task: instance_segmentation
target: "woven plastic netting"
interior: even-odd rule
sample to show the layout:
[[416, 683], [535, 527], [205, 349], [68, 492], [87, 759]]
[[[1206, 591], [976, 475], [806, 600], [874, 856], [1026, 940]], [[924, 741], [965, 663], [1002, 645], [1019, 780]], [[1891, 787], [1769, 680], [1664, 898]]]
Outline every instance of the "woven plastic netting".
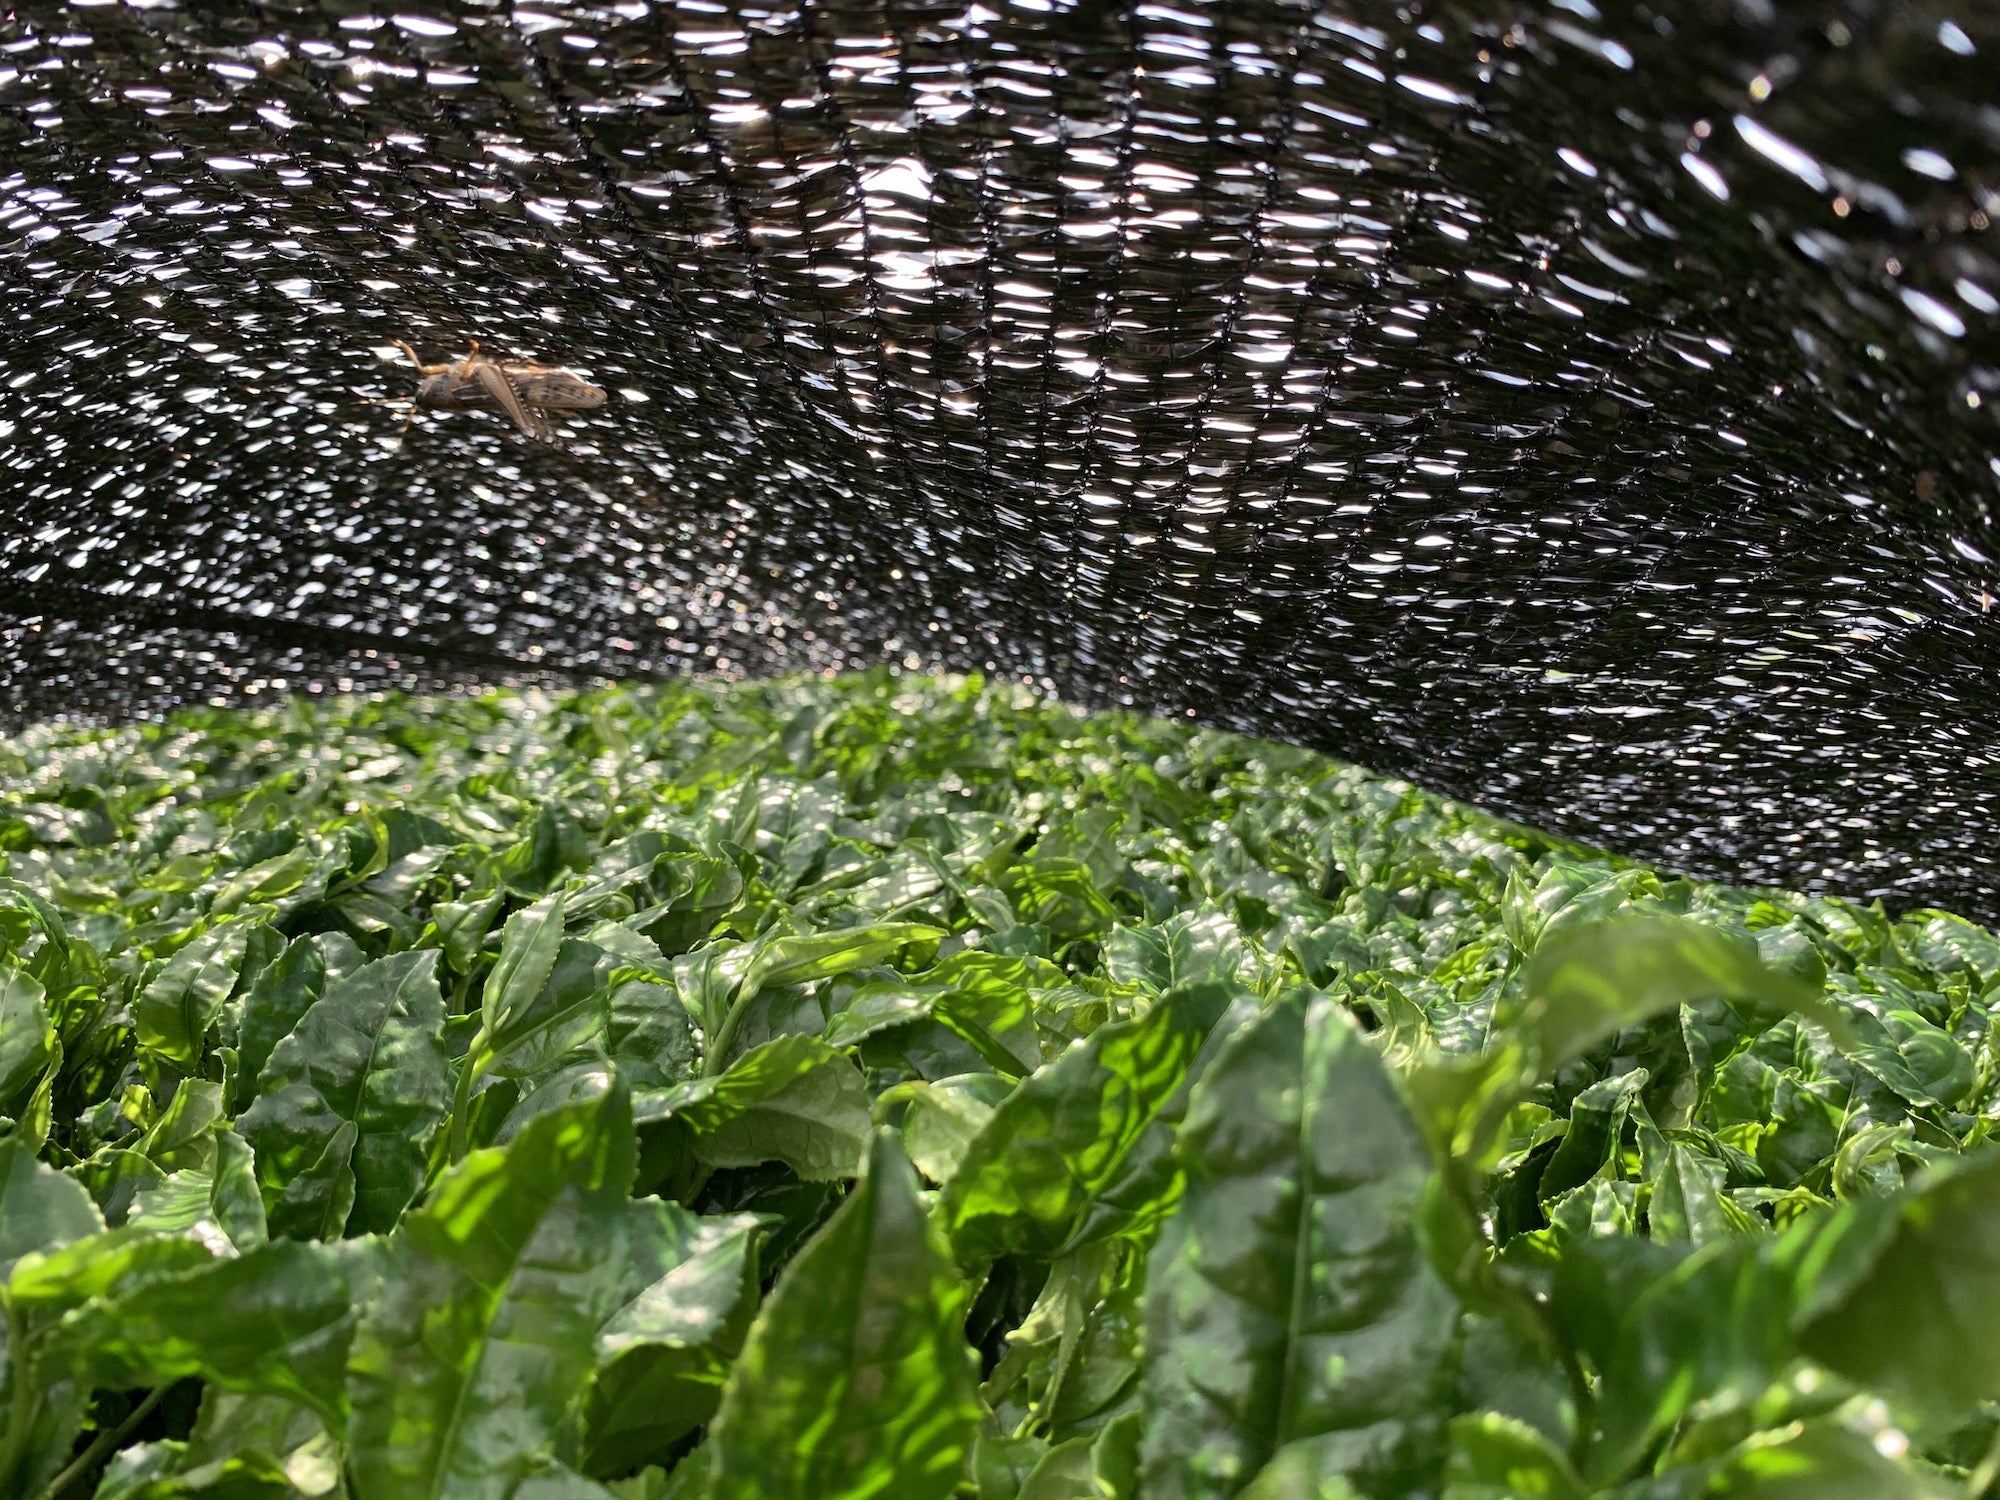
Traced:
[[[208, 4], [18, 4], [0, 22], [0, 700], [13, 717], [133, 715], [284, 690], [901, 662], [1029, 676], [1086, 702], [1129, 704], [1308, 743], [1549, 826], [1700, 873], [1936, 901], [1995, 917], [1993, 422], [2000, 365], [2000, 12], [1910, 4], [1277, 4], [1277, 0], [850, 4]], [[441, 361], [467, 342], [585, 372], [610, 398], [537, 445], [488, 412], [433, 414], [400, 439], [401, 338]]]

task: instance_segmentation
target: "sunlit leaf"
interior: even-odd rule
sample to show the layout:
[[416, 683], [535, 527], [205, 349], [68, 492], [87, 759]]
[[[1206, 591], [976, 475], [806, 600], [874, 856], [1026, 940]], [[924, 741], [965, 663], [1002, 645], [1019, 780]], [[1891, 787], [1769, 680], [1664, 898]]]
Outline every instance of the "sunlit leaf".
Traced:
[[1438, 1416], [1457, 1310], [1417, 1241], [1416, 1218], [1430, 1159], [1393, 1083], [1345, 1014], [1329, 1001], [1287, 997], [1234, 1036], [1195, 1090], [1178, 1148], [1188, 1177], [1185, 1197], [1154, 1248], [1149, 1273], [1145, 1378], [1149, 1423], [1142, 1445], [1147, 1500], [1233, 1496], [1282, 1450], [1312, 1472], [1348, 1477], [1362, 1493], [1404, 1493], [1432, 1471], [1442, 1437]]
[[707, 1500], [753, 1495], [763, 1500], [940, 1500], [954, 1490], [969, 1452], [977, 1413], [974, 1355], [964, 1342], [962, 1294], [944, 1245], [924, 1214], [915, 1178], [892, 1134], [875, 1136], [866, 1174], [839, 1210], [792, 1261], [760, 1311], [730, 1378], [714, 1426]]

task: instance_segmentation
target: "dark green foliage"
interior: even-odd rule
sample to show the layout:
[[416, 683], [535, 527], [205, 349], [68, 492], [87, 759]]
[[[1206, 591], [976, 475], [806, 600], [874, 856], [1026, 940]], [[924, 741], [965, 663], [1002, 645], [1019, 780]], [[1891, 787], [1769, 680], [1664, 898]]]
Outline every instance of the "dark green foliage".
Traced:
[[763, 1305], [733, 1370], [716, 1419], [708, 1491], [711, 1500], [753, 1494], [769, 1500], [937, 1500], [952, 1493], [963, 1471], [979, 1416], [972, 1351], [964, 1344], [962, 1293], [942, 1238], [927, 1222], [914, 1175], [891, 1131], [875, 1136], [864, 1177], [810, 1243], [798, 1253]]
[[395, 953], [335, 979], [275, 1048], [261, 1072], [254, 1101], [236, 1122], [237, 1131], [254, 1150], [271, 1233], [337, 1239], [345, 1232], [388, 1232], [423, 1184], [429, 1140], [449, 1108], [450, 1080], [442, 1039], [444, 1010], [435, 975], [435, 951]]
[[1154, 1246], [1148, 1271], [1145, 1386], [1153, 1421], [1142, 1445], [1146, 1495], [1164, 1500], [1235, 1495], [1283, 1451], [1317, 1475], [1350, 1475], [1369, 1493], [1418, 1493], [1438, 1470], [1441, 1402], [1457, 1320], [1455, 1300], [1426, 1259], [1415, 1229], [1429, 1158], [1387, 1072], [1336, 1001], [1283, 995], [1233, 1038], [1195, 1089], [1177, 1148], [1189, 1179], [1185, 1198]]
[[[33, 730], [0, 750], [0, 1175], [0, 1495], [125, 1500], [843, 1500], [1658, 1500], [1977, 1496], [2000, 1472], [2000, 1149], [1987, 1141], [2000, 1110], [2000, 940], [1951, 916], [1674, 882], [1301, 752], [1175, 725], [1076, 714], [999, 689], [872, 676], [852, 680], [288, 705], [112, 731]], [[89, 806], [93, 836], [38, 843], [49, 809]]]
[[350, 1473], [355, 1500], [411, 1496], [504, 1497], [552, 1451], [562, 1415], [594, 1369], [597, 1334], [622, 1301], [633, 1278], [630, 1239], [633, 1139], [626, 1094], [615, 1084], [596, 1098], [539, 1116], [507, 1145], [474, 1153], [443, 1176], [423, 1207], [412, 1213], [393, 1243], [381, 1295], [361, 1320], [348, 1370]]

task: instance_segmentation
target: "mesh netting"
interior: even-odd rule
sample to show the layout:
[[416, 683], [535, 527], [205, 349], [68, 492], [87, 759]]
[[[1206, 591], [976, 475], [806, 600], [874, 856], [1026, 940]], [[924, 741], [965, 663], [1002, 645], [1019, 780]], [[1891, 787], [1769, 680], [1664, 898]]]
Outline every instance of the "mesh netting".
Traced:
[[[91, 4], [14, 6], [0, 21], [0, 401], [0, 684], [12, 715], [127, 715], [275, 690], [903, 663], [1023, 675], [1090, 703], [1131, 705], [1310, 743], [1536, 822], [1703, 874], [1941, 901], [1995, 916], [1991, 517], [2000, 283], [1987, 216], [2000, 214], [2000, 21], [1992, 10], [1893, 3], [1642, 5], [1168, 3], [620, 4]], [[468, 341], [587, 372], [611, 397], [538, 446], [491, 413], [436, 414], [396, 436], [415, 377], [391, 341], [443, 361]]]

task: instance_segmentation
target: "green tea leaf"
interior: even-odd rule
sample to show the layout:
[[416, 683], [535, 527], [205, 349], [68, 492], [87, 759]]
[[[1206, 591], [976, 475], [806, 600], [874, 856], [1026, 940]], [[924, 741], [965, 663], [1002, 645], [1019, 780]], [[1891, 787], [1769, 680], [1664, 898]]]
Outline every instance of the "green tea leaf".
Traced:
[[1618, 1148], [1629, 1114], [1650, 1076], [1642, 1068], [1596, 1082], [1582, 1091], [1571, 1104], [1568, 1127], [1540, 1176], [1536, 1192], [1545, 1203], [1595, 1177]]
[[753, 1495], [762, 1500], [939, 1500], [952, 1493], [966, 1462], [979, 1412], [973, 1354], [963, 1340], [963, 1298], [943, 1243], [925, 1217], [914, 1176], [890, 1132], [875, 1134], [866, 1174], [834, 1215], [790, 1263], [760, 1312], [731, 1374], [712, 1431], [707, 1500]]
[[493, 921], [498, 915], [505, 901], [505, 893], [495, 889], [483, 899], [463, 902], [436, 902], [431, 909], [431, 918], [435, 928], [437, 940], [449, 968], [461, 974], [471, 971], [480, 954]]
[[1443, 1500], [1587, 1500], [1588, 1492], [1565, 1456], [1540, 1431], [1517, 1420], [1493, 1412], [1458, 1418], [1450, 1425], [1451, 1451], [1446, 1467]]
[[1558, 1265], [1550, 1298], [1556, 1322], [1569, 1343], [1587, 1353], [1602, 1375], [1594, 1410], [1599, 1431], [1584, 1461], [1585, 1477], [1600, 1484], [1628, 1477], [1654, 1440], [1671, 1431], [1697, 1402], [1712, 1411], [1736, 1410], [1756, 1401], [1782, 1370], [1790, 1354], [1787, 1282], [1752, 1239], [1730, 1239], [1691, 1254], [1639, 1240], [1609, 1237], [1571, 1245]]
[[1001, 887], [1012, 902], [1021, 922], [1042, 925], [1059, 944], [1087, 938], [1111, 930], [1118, 914], [1096, 884], [1087, 865], [1073, 858], [1049, 857], [1013, 866], [1001, 877]]
[[720, 1076], [703, 1078], [639, 1100], [634, 1110], [641, 1122], [676, 1120], [691, 1134], [692, 1148], [701, 1161], [715, 1167], [746, 1166], [768, 1161], [784, 1162], [807, 1181], [827, 1181], [855, 1174], [871, 1130], [867, 1081], [852, 1062], [817, 1038], [787, 1034], [745, 1052]]
[[1176, 1090], [1159, 1109], [1124, 1156], [1111, 1178], [1097, 1192], [1065, 1243], [1065, 1250], [1113, 1237], [1127, 1237], [1149, 1245], [1158, 1226], [1177, 1208], [1184, 1181], [1174, 1147], [1194, 1088], [1235, 1031], [1260, 1012], [1255, 996], [1236, 989], [1225, 1011], [1210, 1028]]
[[1957, 1500], [1962, 1491], [1939, 1476], [1927, 1475], [1886, 1458], [1869, 1436], [1824, 1421], [1753, 1438], [1726, 1459], [1698, 1467], [1686, 1474], [1670, 1470], [1657, 1480], [1636, 1482], [1609, 1493], [1613, 1500], [1780, 1500]]
[[699, 1046], [691, 1018], [672, 987], [643, 980], [627, 980], [616, 984], [608, 994], [605, 1046], [634, 1090], [662, 1090], [695, 1077], [700, 1067]]
[[435, 951], [394, 954], [336, 979], [271, 1055], [256, 1099], [238, 1125], [254, 1151], [272, 1233], [297, 1237], [338, 1238], [342, 1232], [382, 1232], [391, 1228], [424, 1182], [429, 1140], [446, 1115], [451, 1090], [442, 1038], [444, 1010], [435, 975]]
[[1051, 1256], [1066, 1242], [1094, 1198], [1115, 1178], [1128, 1153], [1179, 1086], [1207, 1034], [1227, 1004], [1227, 992], [1216, 985], [1164, 994], [1143, 1016], [1100, 1029], [1027, 1079], [1000, 1105], [967, 1146], [962, 1162], [945, 1186], [940, 1208], [959, 1263], [969, 1266], [1007, 1252]]
[[136, 1445], [118, 1455], [100, 1482], [93, 1500], [298, 1500], [302, 1493], [292, 1482], [287, 1467], [276, 1458], [262, 1453], [234, 1455], [199, 1466], [189, 1464], [183, 1444], [169, 1441]]
[[168, 1175], [140, 1152], [106, 1147], [67, 1172], [87, 1190], [109, 1226], [116, 1229], [125, 1225], [140, 1193], [164, 1188]]
[[1152, 1253], [1148, 1285], [1145, 1388], [1149, 1419], [1142, 1449], [1147, 1500], [1232, 1496], [1288, 1445], [1305, 1444], [1291, 1461], [1349, 1477], [1363, 1493], [1407, 1493], [1435, 1472], [1456, 1307], [1417, 1242], [1416, 1217], [1430, 1163], [1421, 1137], [1384, 1069], [1334, 1002], [1286, 997], [1233, 1037], [1194, 1091], [1178, 1147], [1187, 1175], [1186, 1195]]
[[541, 895], [573, 871], [587, 869], [591, 861], [589, 842], [583, 829], [571, 812], [557, 804], [545, 802], [539, 809], [530, 838], [507, 853], [499, 862], [501, 872], [511, 888], [526, 894]]
[[0, 1141], [0, 1276], [4, 1276], [26, 1255], [52, 1250], [102, 1232], [105, 1223], [87, 1191], [72, 1179], [36, 1160], [33, 1150], [20, 1141]]
[[972, 1141], [991, 1118], [996, 1107], [1010, 1093], [1005, 1081], [992, 1074], [967, 1074], [939, 1079], [935, 1084], [917, 1081], [896, 1085], [877, 1097], [877, 1112], [901, 1106], [902, 1116], [899, 1128], [908, 1157], [922, 1175], [935, 1184], [947, 1181], [956, 1173]]
[[1242, 1500], [1363, 1500], [1339, 1470], [1341, 1456], [1326, 1445], [1306, 1440], [1292, 1443], [1281, 1449], [1259, 1472], [1251, 1484], [1239, 1492]]
[[635, 1160], [629, 1109], [623, 1089], [614, 1087], [594, 1100], [535, 1118], [508, 1146], [474, 1152], [443, 1176], [423, 1207], [404, 1218], [381, 1298], [356, 1331], [347, 1377], [352, 1413], [346, 1432], [352, 1500], [506, 1500], [552, 1451], [565, 1413], [591, 1373], [598, 1330], [617, 1307], [627, 1259], [627, 1199]]
[[600, 946], [578, 939], [563, 938], [539, 993], [524, 1002], [511, 1003], [502, 1027], [485, 1032], [479, 1059], [483, 1070], [505, 1077], [530, 1078], [552, 1067], [576, 1047], [603, 1031], [606, 1023], [607, 982], [616, 962]]
[[7, 1296], [14, 1309], [36, 1320], [54, 1320], [99, 1297], [111, 1296], [149, 1280], [168, 1277], [206, 1265], [216, 1258], [215, 1247], [195, 1237], [157, 1234], [126, 1227], [86, 1237], [22, 1258], [13, 1268], [7, 1283]]
[[738, 1005], [766, 988], [806, 983], [878, 964], [908, 946], [943, 937], [942, 930], [922, 923], [882, 922], [838, 931], [778, 936], [757, 949], [739, 988]]
[[188, 1232], [207, 1222], [220, 1228], [239, 1252], [249, 1250], [268, 1241], [268, 1227], [261, 1194], [255, 1178], [253, 1153], [248, 1145], [232, 1131], [218, 1129], [212, 1135], [213, 1158], [208, 1166], [188, 1168], [137, 1187], [128, 1218], [132, 1226], [162, 1232]]
[[1091, 1440], [1086, 1437], [1070, 1440], [1050, 1449], [1035, 1465], [1024, 1480], [1018, 1493], [1018, 1500], [1098, 1500], [1099, 1494], [1095, 1481]]
[[334, 1425], [344, 1418], [343, 1382], [351, 1325], [348, 1278], [335, 1257], [319, 1246], [280, 1241], [164, 1279], [149, 1280], [115, 1297], [96, 1299], [65, 1319], [46, 1359], [80, 1375], [89, 1385], [122, 1388], [160, 1385], [195, 1374], [233, 1392], [286, 1397], [304, 1403]]
[[1855, 1038], [1847, 1050], [1855, 1062], [1916, 1107], [1941, 1106], [1949, 1109], [1960, 1105], [1977, 1084], [1976, 1070], [1972, 1057], [1949, 1034], [1912, 1010], [1892, 1009], [1875, 1014], [1850, 1007], [1845, 1019]]
[[176, 1089], [172, 1102], [138, 1144], [137, 1150], [165, 1171], [171, 1172], [188, 1168], [207, 1170], [213, 1167], [216, 1149], [213, 1136], [216, 1125], [225, 1117], [221, 1086], [201, 1079], [190, 1079]]
[[260, 1076], [273, 1050], [295, 1027], [323, 992], [328, 968], [322, 945], [310, 937], [292, 940], [277, 958], [260, 970], [244, 995], [238, 1030], [238, 1056], [234, 1105], [239, 1111], [254, 1098]]
[[543, 992], [564, 939], [565, 899], [559, 891], [510, 916], [505, 923], [500, 956], [483, 984], [481, 1007], [483, 1034], [489, 1047], [504, 1048], [521, 1019], [530, 1013]]
[[1922, 1410], [1952, 1414], [2000, 1396], [2000, 1350], [1985, 1333], [2000, 1314], [2000, 1151], [1988, 1150], [1937, 1176], [1893, 1204], [1868, 1201], [1846, 1206], [1826, 1229], [1806, 1242], [1798, 1336], [1803, 1351], [1859, 1385], [1899, 1398]]
[[1543, 1073], [1551, 1072], [1613, 1034], [1667, 1009], [1710, 997], [1745, 998], [1767, 1003], [1781, 1012], [1798, 1012], [1837, 1029], [1840, 1022], [1813, 986], [1764, 964], [1754, 942], [1690, 920], [1664, 917], [1627, 917], [1566, 926], [1550, 934], [1536, 949], [1522, 977], [1528, 1002], [1510, 1022], [1534, 1040]]
[[1105, 966], [1112, 978], [1163, 993], [1178, 986], [1212, 982], [1235, 982], [1246, 956], [1246, 946], [1237, 925], [1222, 911], [1210, 909], [1176, 914], [1157, 926], [1119, 926], [1106, 941]]
[[657, 945], [661, 952], [670, 957], [692, 950], [709, 937], [718, 922], [740, 903], [745, 887], [744, 873], [734, 860], [717, 856], [667, 853], [657, 859], [651, 876], [656, 885], [666, 888], [660, 902], [634, 916], [631, 925]]
[[210, 930], [179, 949], [149, 982], [134, 1006], [139, 1045], [183, 1073], [193, 1071], [202, 1053], [210, 1029], [234, 986], [250, 928], [245, 923], [232, 920]]
[[583, 1415], [582, 1469], [600, 1477], [616, 1477], [651, 1461], [665, 1461], [681, 1438], [713, 1416], [730, 1366], [742, 1345], [757, 1303], [757, 1242], [763, 1222], [752, 1214], [699, 1219], [679, 1208], [646, 1200], [662, 1217], [672, 1266], [611, 1317], [597, 1338], [598, 1368]]
[[62, 1319], [98, 1298], [115, 1297], [147, 1283], [211, 1263], [210, 1249], [194, 1239], [115, 1229], [78, 1238], [19, 1258], [7, 1277], [0, 1330], [6, 1360], [0, 1366], [0, 1409], [8, 1414], [0, 1436], [0, 1495], [37, 1495], [64, 1462], [82, 1423], [92, 1387], [66, 1358], [47, 1358], [51, 1339], [62, 1332]]
[[0, 969], [0, 1113], [19, 1114], [30, 1090], [60, 1057], [60, 1042], [46, 1005], [42, 986], [25, 972]]

